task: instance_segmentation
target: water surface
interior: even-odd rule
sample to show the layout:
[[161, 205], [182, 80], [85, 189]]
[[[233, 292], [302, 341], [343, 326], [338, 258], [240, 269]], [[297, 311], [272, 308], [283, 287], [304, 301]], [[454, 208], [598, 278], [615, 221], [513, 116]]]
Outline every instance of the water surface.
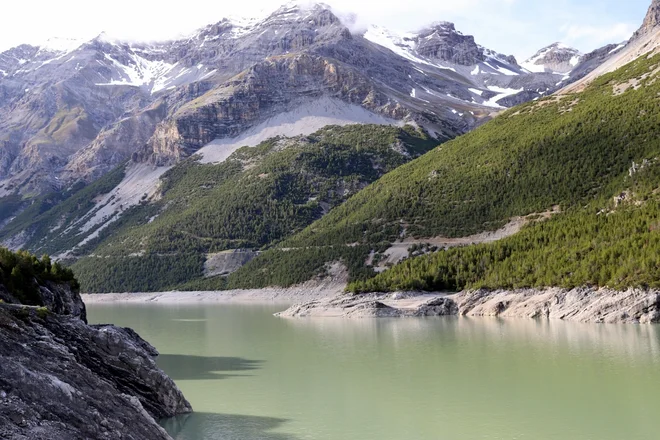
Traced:
[[139, 305], [92, 305], [89, 309], [90, 322], [131, 326], [160, 350], [159, 365], [175, 380], [195, 409], [195, 414], [162, 422], [174, 438], [180, 440], [505, 440], [657, 440], [660, 409], [660, 327], [597, 325], [538, 321], [454, 318], [357, 320], [328, 319], [286, 320], [271, 316], [283, 306], [226, 304], [189, 306], [153, 304]]

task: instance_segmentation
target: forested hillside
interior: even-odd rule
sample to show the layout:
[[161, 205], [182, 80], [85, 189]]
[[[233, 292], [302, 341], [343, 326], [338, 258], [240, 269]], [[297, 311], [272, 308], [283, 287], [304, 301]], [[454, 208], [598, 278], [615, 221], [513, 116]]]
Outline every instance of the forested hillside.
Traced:
[[[370, 249], [381, 251], [402, 237], [458, 237], [499, 228], [511, 218], [545, 211], [556, 205], [565, 213], [546, 223], [531, 225], [520, 234], [501, 243], [452, 250], [409, 262], [373, 280], [353, 285], [354, 290], [413, 288], [460, 288], [468, 286], [570, 285], [583, 283], [621, 287], [651, 281], [634, 276], [637, 271], [654, 263], [657, 175], [656, 165], [660, 152], [660, 84], [658, 80], [660, 55], [641, 58], [615, 72], [602, 76], [581, 93], [550, 97], [509, 110], [482, 127], [439, 148], [383, 177], [317, 222], [282, 243], [280, 250], [273, 250], [257, 258], [230, 278], [230, 286], [267, 285], [282, 280], [287, 268], [303, 259], [301, 253], [318, 254], [297, 277], [286, 277], [286, 284], [298, 282], [322, 271], [327, 262], [342, 258], [351, 267], [355, 281], [370, 278], [365, 262]], [[609, 209], [614, 196], [635, 201], [609, 215], [599, 211]], [[364, 249], [364, 261], [349, 256], [359, 249]], [[623, 233], [627, 240], [613, 239]], [[545, 270], [534, 269], [541, 263]], [[294, 254], [287, 249], [301, 249]]]
[[112, 291], [157, 290], [171, 288], [195, 279], [201, 279], [207, 254], [234, 249], [259, 249], [273, 245], [304, 228], [386, 173], [437, 146], [437, 141], [411, 127], [400, 128], [384, 126], [358, 125], [345, 127], [329, 126], [309, 136], [270, 139], [256, 147], [243, 147], [221, 164], [200, 164], [194, 157], [173, 168], [162, 177], [160, 200], [133, 208], [100, 234], [93, 249], [88, 245], [84, 252], [91, 254], [77, 261], [73, 266], [85, 291]]

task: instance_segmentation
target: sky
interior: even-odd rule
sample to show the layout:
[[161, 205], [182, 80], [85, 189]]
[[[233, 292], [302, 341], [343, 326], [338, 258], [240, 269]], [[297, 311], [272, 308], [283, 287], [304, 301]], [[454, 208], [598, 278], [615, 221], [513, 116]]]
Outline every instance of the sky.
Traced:
[[[560, 41], [586, 52], [610, 43], [618, 43], [629, 38], [641, 23], [652, 0], [389, 0], [325, 0], [339, 15], [353, 13], [357, 18], [358, 28], [374, 23], [397, 31], [412, 31], [420, 29], [434, 21], [452, 21], [463, 34], [474, 35], [477, 43], [502, 53], [515, 55], [520, 61], [528, 58], [539, 49], [556, 41]], [[38, 44], [54, 36], [68, 38], [92, 38], [103, 31], [113, 38], [141, 41], [152, 41], [176, 38], [228, 16], [248, 17], [275, 10], [287, 0], [246, 0], [234, 1], [186, 0], [175, 4], [161, 0], [107, 0], [102, 2], [86, 0], [22, 0], [3, 5], [0, 20], [0, 51], [23, 43]]]

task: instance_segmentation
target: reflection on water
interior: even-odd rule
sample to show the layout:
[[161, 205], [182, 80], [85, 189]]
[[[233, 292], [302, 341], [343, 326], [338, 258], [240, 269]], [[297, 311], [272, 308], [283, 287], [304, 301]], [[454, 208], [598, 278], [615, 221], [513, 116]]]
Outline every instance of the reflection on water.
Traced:
[[176, 380], [196, 412], [190, 417], [167, 421], [168, 430], [183, 440], [239, 439], [296, 440], [471, 440], [477, 439], [592, 440], [657, 440], [657, 415], [660, 411], [660, 327], [579, 324], [551, 321], [452, 318], [357, 320], [325, 319], [286, 320], [271, 316], [281, 307], [244, 305], [169, 306], [157, 304], [124, 306], [108, 305], [89, 307], [90, 322], [112, 322], [134, 328], [161, 351], [159, 365]]
[[296, 436], [272, 432], [271, 431], [286, 422], [286, 420], [276, 418], [202, 413], [193, 413], [162, 421], [161, 424], [175, 440], [198, 440], [202, 439], [211, 440], [297, 440]]
[[221, 374], [227, 372], [248, 371], [260, 368], [262, 361], [250, 360], [234, 357], [195, 356], [189, 355], [171, 355], [165, 354], [158, 357], [157, 361], [161, 369], [172, 372], [169, 376], [174, 380], [194, 380], [223, 379], [229, 377], [233, 377], [238, 375]]
[[346, 344], [351, 343], [358, 345], [380, 341], [400, 347], [425, 339], [440, 343], [444, 340], [458, 340], [466, 344], [515, 344], [524, 346], [528, 349], [546, 349], [550, 346], [560, 347], [575, 353], [598, 353], [619, 359], [623, 357], [633, 361], [643, 359], [660, 361], [660, 326], [638, 325], [600, 325], [558, 321], [523, 319], [446, 317], [442, 318], [396, 319], [288, 319], [284, 322], [299, 331], [312, 332], [323, 338], [334, 338], [341, 337]]

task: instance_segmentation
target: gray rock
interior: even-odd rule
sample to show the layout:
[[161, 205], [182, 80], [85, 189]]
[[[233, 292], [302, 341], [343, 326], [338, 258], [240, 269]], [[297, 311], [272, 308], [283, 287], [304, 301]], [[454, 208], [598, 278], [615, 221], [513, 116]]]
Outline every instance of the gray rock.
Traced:
[[475, 42], [474, 37], [464, 35], [456, 31], [454, 24], [447, 22], [433, 23], [433, 25], [417, 34], [415, 38], [417, 52], [423, 56], [465, 66], [473, 66], [486, 59], [482, 49]]
[[547, 72], [555, 72], [563, 74], [569, 73], [574, 69], [582, 55], [577, 49], [565, 46], [560, 43], [555, 43], [540, 50], [531, 58], [526, 63], [543, 69]]
[[657, 29], [660, 24], [660, 0], [653, 0], [646, 15], [643, 23], [639, 30], [632, 37], [631, 41], [633, 41], [648, 33], [652, 32]]
[[454, 316], [459, 314], [458, 306], [453, 299], [443, 297], [432, 299], [417, 308], [412, 314], [412, 316], [422, 317], [425, 316]]
[[4, 286], [0, 285], [0, 297], [8, 299], [7, 303], [0, 304], [0, 438], [7, 439], [170, 439], [167, 434], [155, 420], [191, 412], [192, 408], [175, 384], [156, 364], [157, 350], [132, 330], [108, 325], [88, 326], [85, 321], [85, 308], [79, 295], [67, 285], [48, 283], [40, 287], [40, 303], [48, 308], [19, 305]]

